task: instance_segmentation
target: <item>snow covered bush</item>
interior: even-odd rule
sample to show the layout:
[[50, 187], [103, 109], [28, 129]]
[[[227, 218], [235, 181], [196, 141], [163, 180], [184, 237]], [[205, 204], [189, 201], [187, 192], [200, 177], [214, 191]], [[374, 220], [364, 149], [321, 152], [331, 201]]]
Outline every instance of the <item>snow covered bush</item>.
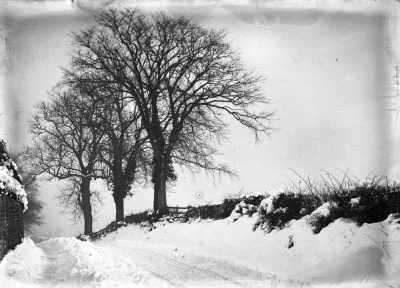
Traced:
[[209, 205], [204, 205], [196, 207], [189, 206], [187, 211], [186, 212], [184, 222], [189, 221], [189, 219], [194, 219], [198, 218], [203, 219], [213, 219], [215, 220], [224, 218], [225, 207], [224, 204], [217, 204], [215, 205], [211, 204]]
[[[172, 213], [161, 218], [155, 213], [149, 211], [130, 215], [125, 217], [125, 222], [140, 224], [145, 228], [151, 230], [159, 225], [163, 226], [170, 222], [190, 222], [194, 219], [204, 219], [215, 220], [228, 218], [234, 222], [244, 216], [254, 218], [253, 230], [260, 229], [268, 233], [274, 229], [282, 229], [294, 220], [305, 219], [315, 234], [319, 232], [337, 219], [344, 218], [355, 221], [360, 226], [365, 223], [373, 223], [383, 221], [391, 214], [400, 215], [400, 183], [394, 182], [382, 177], [369, 178], [363, 181], [349, 179], [346, 174], [344, 179], [338, 180], [334, 177], [328, 181], [322, 178], [319, 182], [302, 179], [302, 184], [297, 185], [295, 181], [289, 186], [283, 189], [262, 194], [252, 195], [240, 195], [224, 199], [222, 203], [217, 203], [195, 207], [189, 207], [178, 220]], [[95, 233], [94, 238], [115, 231], [118, 227], [117, 223], [113, 223], [98, 233]]]
[[[285, 188], [285, 194], [289, 194], [293, 193], [300, 198], [300, 203], [302, 208], [299, 216], [303, 217], [311, 213], [315, 213], [308, 220], [314, 232], [317, 233], [337, 219], [344, 218], [352, 220], [359, 225], [366, 223], [373, 223], [385, 220], [390, 213], [400, 213], [400, 184], [394, 181], [387, 180], [387, 177], [379, 176], [369, 177], [362, 181], [356, 178], [349, 177], [346, 172], [340, 180], [328, 172], [324, 171], [327, 176], [312, 180], [302, 177], [296, 173], [300, 179], [299, 181], [290, 181], [289, 185]], [[331, 203], [329, 207], [329, 214], [319, 213], [324, 208], [328, 208], [327, 204], [323, 203]], [[319, 212], [312, 212], [315, 210]]]
[[[241, 196], [237, 198], [231, 197], [224, 199], [222, 203], [216, 204], [205, 205], [196, 207], [189, 207], [185, 216], [187, 222], [190, 219], [215, 219], [213, 220], [224, 219], [230, 217], [235, 209], [239, 209], [240, 216], [243, 213], [246, 213], [243, 215], [253, 215], [262, 200], [266, 196], [257, 194], [258, 195], [249, 195]], [[240, 218], [238, 214], [237, 217]], [[239, 203], [244, 202], [241, 204]]]
[[351, 198], [350, 202], [348, 203], [353, 207], [354, 207], [358, 205], [359, 205], [360, 200], [361, 196], [360, 196], [356, 198]]
[[390, 214], [388, 218], [387, 219], [389, 224], [392, 225], [397, 225], [399, 226], [398, 228], [400, 229], [400, 213], [396, 213], [394, 214]]
[[259, 227], [267, 233], [268, 233], [274, 229], [281, 229], [287, 225], [290, 221], [300, 219], [310, 211], [312, 211], [314, 207], [309, 207], [306, 195], [292, 193], [281, 191], [277, 191], [270, 194], [263, 200], [258, 208], [257, 214], [254, 215], [255, 221], [253, 225], [253, 230], [255, 230]]
[[306, 216], [307, 224], [311, 226], [311, 228], [314, 233], [318, 233], [324, 228], [334, 221], [331, 212], [333, 209], [338, 207], [337, 203], [331, 202], [326, 202], [311, 213], [310, 215]]
[[[385, 179], [380, 179], [379, 181], [375, 181], [355, 187], [350, 194], [350, 204], [353, 218], [360, 224], [377, 222], [385, 220], [390, 214], [400, 212], [400, 184], [391, 185], [388, 181], [382, 181]], [[354, 200], [358, 198], [358, 201]]]
[[262, 230], [266, 231], [268, 233], [274, 228], [272, 227], [271, 226], [271, 215], [274, 211], [275, 209], [275, 205], [276, 199], [280, 195], [276, 193], [270, 193], [266, 198], [262, 200], [258, 208], [257, 214], [255, 216], [255, 222], [253, 226], [253, 230], [257, 229], [260, 225]]
[[146, 211], [138, 213], [132, 214], [131, 214], [125, 217], [125, 221], [116, 222], [114, 221], [109, 224], [104, 228], [99, 231], [95, 232], [91, 237], [92, 240], [96, 240], [100, 239], [106, 235], [115, 231], [119, 228], [125, 226], [129, 224], [137, 224], [148, 223], [145, 225], [148, 225], [150, 221], [151, 222], [155, 215], [153, 211]]
[[390, 181], [385, 177], [377, 177], [369, 178], [363, 181], [354, 181], [350, 189], [343, 191], [340, 193], [333, 193], [328, 197], [325, 198], [329, 201], [333, 201], [338, 204], [331, 209], [332, 221], [333, 221], [339, 218], [345, 218], [353, 220], [359, 225], [366, 223], [373, 223], [383, 221], [391, 214], [400, 212], [400, 186], [398, 183]]
[[7, 153], [6, 145], [4, 141], [0, 139], [0, 194], [7, 195], [8, 197], [16, 199], [23, 207], [23, 211], [27, 210], [28, 205], [27, 196], [23, 188], [22, 183], [22, 179], [18, 172], [18, 168]]
[[245, 216], [252, 217], [254, 213], [258, 212], [257, 211], [257, 207], [255, 205], [247, 203], [243, 200], [240, 203], [236, 204], [235, 208], [232, 212], [230, 216], [233, 221], [235, 221], [239, 219], [240, 217]]

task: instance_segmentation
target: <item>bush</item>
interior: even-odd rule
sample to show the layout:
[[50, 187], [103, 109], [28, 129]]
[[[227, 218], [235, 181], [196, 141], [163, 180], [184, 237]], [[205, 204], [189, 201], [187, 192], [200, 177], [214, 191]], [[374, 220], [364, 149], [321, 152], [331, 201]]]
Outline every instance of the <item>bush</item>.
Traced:
[[129, 215], [125, 217], [125, 222], [128, 224], [139, 224], [148, 221], [152, 221], [155, 215], [151, 212], [147, 210], [143, 212]]
[[224, 208], [221, 204], [216, 204], [218, 205], [207, 205], [195, 207], [190, 206], [184, 216], [184, 222], [189, 221], [187, 220], [195, 218], [202, 219], [212, 219], [216, 220], [224, 218], [225, 213], [225, 209]]
[[195, 218], [200, 219], [211, 219], [216, 220], [228, 218], [237, 205], [243, 202], [249, 205], [254, 205], [252, 206], [258, 207], [262, 200], [266, 196], [262, 195], [253, 196], [255, 195], [248, 196], [243, 196], [236, 198], [232, 198], [234, 197], [224, 199], [222, 203], [220, 204], [204, 205], [196, 207], [192, 207], [190, 206], [185, 215], [185, 221]]
[[[155, 214], [149, 211], [145, 211], [143, 212], [129, 215], [125, 217], [125, 221], [121, 222], [119, 222], [113, 221], [104, 228], [92, 234], [91, 238], [89, 239], [96, 240], [97, 240], [108, 234], [109, 234], [115, 231], [119, 228], [123, 226], [127, 226], [127, 224], [140, 224], [146, 222], [151, 222], [154, 218]], [[81, 235], [77, 237], [77, 238], [81, 240]]]
[[[224, 199], [221, 204], [204, 205], [196, 207], [189, 206], [185, 213], [178, 216], [172, 211], [164, 216], [147, 211], [126, 216], [124, 224], [141, 224], [152, 229], [154, 222], [175, 222], [177, 216], [181, 222], [186, 222], [192, 219], [209, 219], [218, 220], [230, 217], [235, 221], [243, 216], [255, 217], [254, 230], [259, 228], [268, 233], [274, 229], [281, 229], [288, 225], [292, 220], [297, 220], [304, 217], [314, 233], [318, 233], [331, 223], [340, 218], [345, 218], [355, 221], [358, 225], [383, 221], [391, 214], [400, 214], [400, 184], [390, 181], [384, 177], [371, 177], [362, 182], [356, 179], [352, 179], [345, 174], [340, 181], [326, 171], [327, 178], [322, 177], [318, 180], [311, 181], [309, 178], [305, 179], [300, 176], [301, 181], [297, 182], [290, 181], [281, 192], [262, 195], [256, 195], [231, 197]], [[92, 239], [98, 239], [102, 236], [118, 229], [123, 224], [112, 222], [106, 227], [93, 235]]]
[[258, 214], [253, 229], [254, 230], [260, 227], [267, 233], [277, 228], [280, 229], [284, 228], [291, 220], [296, 220], [301, 218], [315, 210], [318, 207], [310, 199], [310, 195], [302, 194], [298, 194], [291, 192], [281, 192], [278, 194], [271, 197], [271, 195], [265, 199], [264, 203], [269, 202], [272, 207], [267, 207], [262, 203], [258, 209]]
[[[400, 185], [395, 182], [391, 182], [385, 177], [368, 177], [363, 181], [349, 178], [346, 173], [341, 181], [338, 180], [326, 171], [328, 179], [323, 178], [319, 181], [311, 181], [300, 177], [305, 183], [302, 187], [298, 186], [293, 186], [305, 199], [312, 198], [307, 201], [310, 206], [314, 206], [314, 210], [316, 209], [315, 204], [317, 203], [321, 206], [328, 203], [330, 213], [326, 215], [311, 214], [308, 218], [307, 223], [311, 226], [314, 233], [318, 233], [331, 223], [340, 218], [346, 218], [354, 221], [360, 226], [365, 223], [373, 223], [383, 221], [391, 214], [400, 213]], [[306, 203], [301, 204], [306, 206]]]
[[[354, 221], [359, 225], [366, 223], [373, 223], [383, 221], [391, 214], [400, 213], [400, 185], [395, 182], [391, 182], [385, 177], [370, 177], [361, 182], [356, 179], [352, 179], [345, 174], [340, 181], [330, 174], [326, 172], [328, 178], [322, 178], [314, 181], [300, 177], [301, 181], [297, 182], [290, 181], [288, 185], [284, 188], [282, 192], [275, 195], [268, 195], [260, 204], [255, 222], [253, 226], [253, 230], [260, 228], [268, 233], [274, 229], [282, 229], [292, 220], [297, 220], [305, 216], [308, 223], [314, 233], [318, 233], [331, 223], [340, 218], [346, 218]], [[320, 213], [324, 210], [330, 213]]]

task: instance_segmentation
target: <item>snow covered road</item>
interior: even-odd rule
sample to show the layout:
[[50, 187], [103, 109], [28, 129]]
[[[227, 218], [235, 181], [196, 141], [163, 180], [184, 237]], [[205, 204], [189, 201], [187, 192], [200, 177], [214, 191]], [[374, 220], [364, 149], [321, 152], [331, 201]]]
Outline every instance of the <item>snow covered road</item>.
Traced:
[[[30, 239], [18, 246], [16, 250], [9, 253], [0, 264], [0, 287], [126, 287], [267, 287], [300, 287], [302, 283], [291, 280], [285, 281], [274, 275], [259, 271], [234, 262], [209, 255], [198, 254], [187, 251], [182, 251], [172, 246], [162, 246], [143, 242], [115, 241], [112, 246], [79, 241], [74, 238], [54, 238], [36, 245]], [[303, 283], [303, 287], [308, 287]]]
[[[143, 269], [159, 280], [163, 287], [268, 287], [268, 283], [273, 287], [280, 287], [279, 282], [284, 282], [275, 275], [269, 274], [256, 269], [253, 269], [226, 259], [215, 257], [211, 255], [198, 254], [188, 251], [182, 251], [170, 246], [164, 246], [151, 244], [143, 242], [139, 242], [119, 241], [112, 249], [121, 255], [125, 255], [133, 261], [135, 265]], [[301, 286], [301, 282], [290, 281], [292, 285], [289, 287]], [[285, 287], [290, 283], [285, 281]]]
[[[65, 238], [54, 238], [36, 245], [29, 239], [7, 254], [0, 264], [0, 288], [29, 287], [96, 287], [100, 288], [125, 287], [212, 287], [240, 287], [259, 288], [278, 287], [381, 288], [400, 287], [400, 220], [392, 215], [386, 221], [359, 226], [344, 219], [339, 219], [317, 234], [313, 233], [304, 219], [294, 221], [287, 228], [266, 234], [262, 231], [251, 229], [252, 218], [241, 218], [233, 223], [229, 219], [214, 221], [194, 221], [190, 223], [160, 223], [151, 229], [137, 225], [128, 225], [106, 235], [96, 242], [83, 242], [71, 237]], [[292, 239], [294, 246], [289, 248], [287, 239]]]

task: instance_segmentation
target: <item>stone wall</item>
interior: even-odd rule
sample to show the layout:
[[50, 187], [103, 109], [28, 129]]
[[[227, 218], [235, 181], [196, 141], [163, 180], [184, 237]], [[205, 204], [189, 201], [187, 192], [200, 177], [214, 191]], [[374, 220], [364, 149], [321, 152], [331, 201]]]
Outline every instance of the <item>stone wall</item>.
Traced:
[[23, 208], [21, 204], [15, 199], [3, 194], [0, 194], [0, 262], [9, 250], [14, 249], [17, 245], [21, 243], [23, 236], [24, 238], [23, 213]]

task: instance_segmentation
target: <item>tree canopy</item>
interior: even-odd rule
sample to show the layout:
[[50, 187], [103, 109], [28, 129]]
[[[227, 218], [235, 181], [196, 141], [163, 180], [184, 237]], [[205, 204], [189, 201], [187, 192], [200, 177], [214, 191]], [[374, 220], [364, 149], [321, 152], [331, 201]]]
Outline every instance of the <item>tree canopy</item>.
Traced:
[[187, 17], [158, 13], [150, 16], [138, 10], [126, 9], [103, 11], [96, 16], [96, 25], [78, 32], [73, 35], [75, 48], [72, 54], [71, 68], [65, 71], [72, 74], [79, 70], [79, 82], [108, 87], [108, 92], [119, 93], [134, 103], [137, 110], [141, 125], [145, 132], [152, 152], [152, 181], [154, 185], [154, 210], [163, 210], [167, 208], [166, 195], [167, 181], [176, 179], [173, 162], [190, 167], [199, 167], [211, 172], [231, 173], [232, 171], [225, 165], [215, 163], [216, 144], [224, 140], [228, 128], [227, 115], [252, 131], [257, 142], [262, 134], [269, 135], [271, 131], [270, 122], [274, 114], [265, 110], [269, 103], [265, 97], [262, 85], [263, 78], [254, 71], [246, 68], [238, 52], [234, 51], [226, 40], [226, 31], [205, 28]]
[[91, 192], [90, 188], [91, 180], [103, 177], [103, 171], [101, 164], [102, 140], [105, 134], [93, 124], [96, 116], [89, 112], [93, 109], [92, 103], [80, 95], [80, 87], [76, 86], [69, 86], [65, 87], [60, 83], [53, 90], [48, 101], [42, 101], [37, 105], [38, 111], [33, 117], [30, 124], [30, 131], [35, 137], [32, 145], [29, 150], [29, 157], [32, 162], [32, 166], [36, 167], [38, 174], [46, 174], [48, 180], [56, 179], [72, 181], [79, 184], [79, 188], [80, 197], [75, 199], [81, 199], [81, 206], [84, 217], [84, 232], [87, 236], [92, 234], [92, 224], [93, 220], [91, 202]]

